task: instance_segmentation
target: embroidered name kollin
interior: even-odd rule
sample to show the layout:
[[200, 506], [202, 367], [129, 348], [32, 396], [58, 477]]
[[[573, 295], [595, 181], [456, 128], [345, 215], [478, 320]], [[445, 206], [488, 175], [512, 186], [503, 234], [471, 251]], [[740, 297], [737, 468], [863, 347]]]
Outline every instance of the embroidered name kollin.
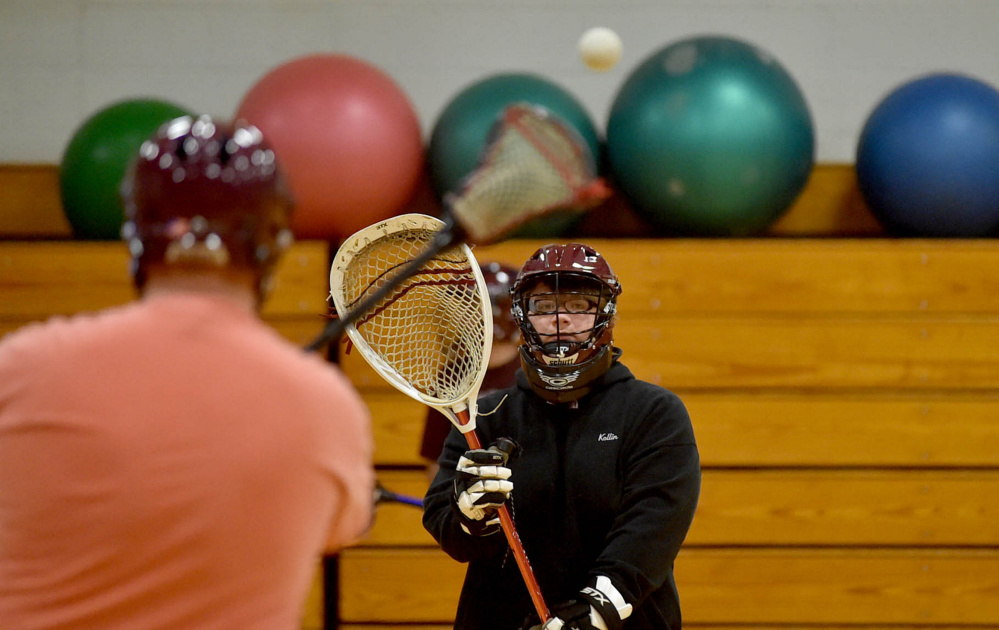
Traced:
[[613, 441], [619, 439], [617, 435], [613, 433], [600, 433], [598, 437], [598, 441]]

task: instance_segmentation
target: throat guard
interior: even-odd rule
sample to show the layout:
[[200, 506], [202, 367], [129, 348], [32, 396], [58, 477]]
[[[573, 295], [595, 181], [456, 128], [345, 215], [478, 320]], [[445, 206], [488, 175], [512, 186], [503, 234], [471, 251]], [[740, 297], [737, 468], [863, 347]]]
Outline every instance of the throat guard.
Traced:
[[552, 358], [550, 363], [537, 361], [526, 346], [521, 346], [520, 351], [521, 364], [532, 390], [539, 396], [550, 403], [557, 404], [574, 402], [584, 397], [591, 391], [593, 384], [607, 372], [614, 360], [613, 346], [606, 345], [587, 360], [580, 363], [573, 363], [575, 357], [567, 357], [564, 361]]

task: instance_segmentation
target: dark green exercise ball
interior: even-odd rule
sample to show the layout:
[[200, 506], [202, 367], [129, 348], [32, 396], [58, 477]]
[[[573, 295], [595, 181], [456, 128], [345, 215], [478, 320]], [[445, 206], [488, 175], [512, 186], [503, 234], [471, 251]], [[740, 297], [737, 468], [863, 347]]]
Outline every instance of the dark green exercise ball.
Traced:
[[[427, 151], [428, 168], [435, 191], [439, 197], [458, 188], [464, 178], [478, 166], [490, 130], [508, 106], [517, 103], [529, 103], [546, 109], [577, 132], [589, 150], [595, 166], [600, 146], [598, 134], [592, 119], [584, 106], [574, 95], [556, 83], [544, 77], [528, 73], [505, 73], [487, 77], [472, 84], [462, 90], [450, 101], [434, 123]], [[542, 238], [560, 235], [577, 223], [582, 216], [577, 213], [557, 213], [532, 221], [516, 232], [515, 236], [523, 238]]]
[[617, 185], [639, 213], [671, 235], [744, 236], [761, 233], [786, 211], [806, 184], [814, 163], [814, 132], [811, 114], [799, 86], [775, 58], [752, 44], [730, 38], [702, 36], [675, 42], [650, 55], [629, 75], [612, 104], [607, 127], [608, 160]]
[[120, 196], [120, 185], [126, 170], [142, 143], [152, 135], [161, 124], [179, 116], [191, 115], [190, 111], [170, 102], [153, 99], [130, 99], [117, 102], [94, 113], [76, 130], [65, 150], [60, 163], [59, 180], [63, 210], [77, 238], [95, 240], [111, 240], [120, 238], [119, 232], [124, 218], [124, 211]]

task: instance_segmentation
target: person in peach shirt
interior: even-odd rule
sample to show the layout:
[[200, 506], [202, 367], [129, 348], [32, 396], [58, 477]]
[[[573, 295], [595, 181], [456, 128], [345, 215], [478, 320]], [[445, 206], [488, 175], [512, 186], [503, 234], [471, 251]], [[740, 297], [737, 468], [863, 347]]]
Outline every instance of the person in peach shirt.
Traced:
[[257, 128], [203, 117], [171, 120], [143, 145], [122, 185], [127, 219], [123, 229], [141, 299], [122, 307], [25, 326], [0, 342], [0, 624], [3, 628], [170, 629], [230, 628], [272, 630], [299, 628], [304, 602], [320, 557], [355, 542], [371, 524], [374, 491], [373, 440], [367, 408], [336, 367], [280, 338], [257, 314], [275, 264], [292, 239], [288, 226], [293, 203], [272, 151]]

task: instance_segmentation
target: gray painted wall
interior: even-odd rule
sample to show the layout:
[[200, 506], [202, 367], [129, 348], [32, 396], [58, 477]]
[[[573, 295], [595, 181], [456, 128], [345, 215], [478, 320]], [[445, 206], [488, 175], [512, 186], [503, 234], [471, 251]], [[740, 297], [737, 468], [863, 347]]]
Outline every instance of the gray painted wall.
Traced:
[[[999, 86], [999, 0], [149, 0], [0, 0], [0, 163], [57, 163], [72, 133], [90, 114], [119, 99], [141, 96], [168, 98], [195, 110], [226, 117], [232, 115], [242, 96], [268, 69], [300, 55], [318, 52], [340, 52], [368, 60], [392, 76], [411, 98], [427, 136], [440, 110], [466, 85], [496, 72], [527, 71], [550, 77], [582, 99], [602, 131], [617, 89], [640, 60], [668, 43], [691, 35], [722, 34], [749, 40], [773, 54], [798, 81], [810, 105], [816, 126], [818, 162], [852, 162], [858, 136], [868, 114], [886, 93], [904, 81], [932, 71], [960, 71]], [[597, 24], [611, 27], [621, 35], [626, 49], [620, 65], [608, 73], [592, 73], [581, 64], [575, 48], [581, 32]]]

